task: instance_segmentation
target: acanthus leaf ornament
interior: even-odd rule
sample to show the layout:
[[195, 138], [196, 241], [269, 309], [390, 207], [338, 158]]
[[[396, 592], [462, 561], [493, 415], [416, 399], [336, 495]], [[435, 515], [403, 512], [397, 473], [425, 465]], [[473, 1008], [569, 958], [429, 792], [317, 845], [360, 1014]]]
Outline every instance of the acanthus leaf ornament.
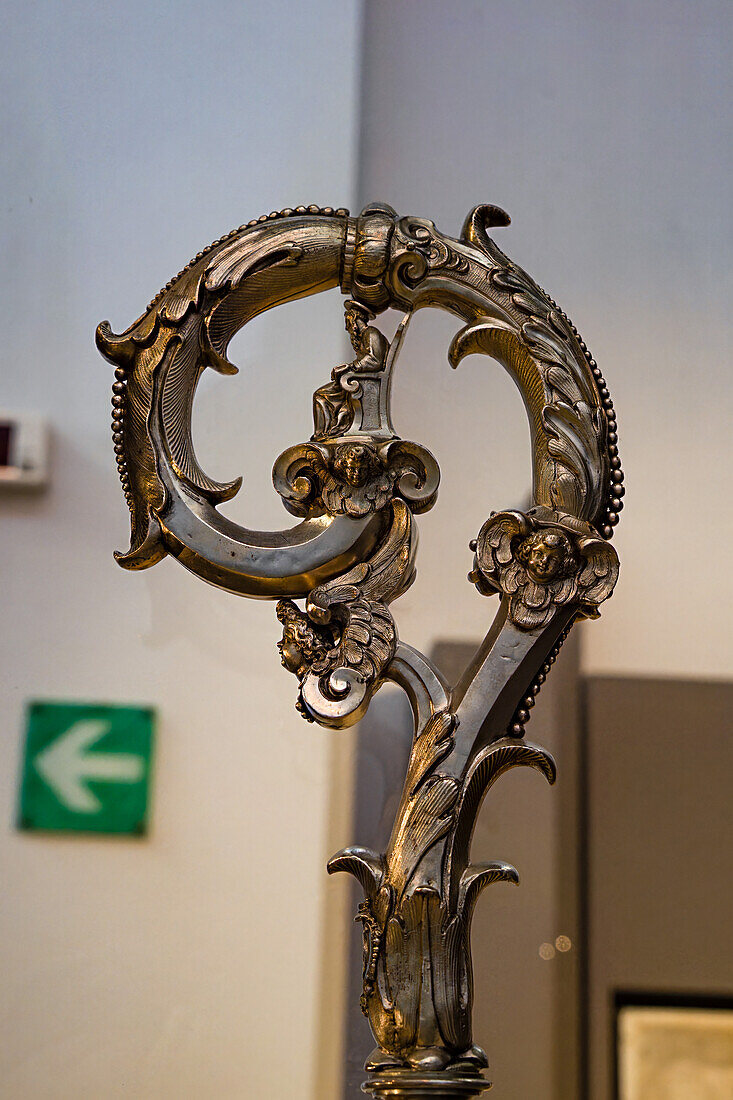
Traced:
[[[355, 874], [365, 893], [356, 915], [364, 931], [363, 1007], [379, 1045], [369, 1062], [366, 1090], [380, 1097], [470, 1097], [488, 1088], [485, 1054], [473, 1043], [470, 923], [479, 892], [492, 882], [518, 882], [516, 869], [503, 862], [470, 864], [471, 837], [482, 798], [508, 768], [529, 765], [553, 783], [556, 769], [548, 752], [522, 739], [532, 706], [574, 621], [595, 616], [616, 585], [619, 559], [609, 542], [624, 502], [615, 411], [603, 377], [576, 329], [558, 305], [488, 237], [488, 228], [509, 225], [508, 215], [493, 205], [475, 207], [455, 240], [424, 218], [400, 217], [386, 204], [371, 204], [356, 218], [343, 209], [304, 206], [272, 213], [243, 225], [202, 252], [154, 298], [144, 315], [119, 337], [100, 324], [96, 342], [116, 368], [113, 389], [113, 442], [131, 521], [131, 548], [117, 558], [127, 569], [147, 568], [169, 553], [204, 580], [241, 595], [277, 599], [282, 664], [298, 679], [298, 709], [305, 718], [338, 730], [360, 719], [380, 685], [390, 679], [405, 690], [414, 714], [414, 738], [408, 770], [390, 841], [384, 854], [352, 846], [331, 859], [328, 870]], [[390, 606], [415, 578], [416, 516], [434, 505], [438, 490], [439, 466], [426, 447], [399, 438], [390, 418], [390, 390], [395, 364], [415, 309], [445, 308], [463, 322], [448, 351], [454, 368], [467, 354], [485, 353], [503, 365], [520, 389], [531, 425], [534, 502], [525, 512], [492, 512], [474, 543], [472, 580], [483, 595], [499, 594], [497, 617], [460, 682], [450, 689], [426, 657], [400, 640]], [[355, 357], [333, 368], [313, 397], [313, 433], [276, 458], [272, 480], [287, 510], [302, 522], [287, 530], [267, 533], [238, 526], [216, 510], [242, 483], [209, 479], [196, 459], [190, 428], [196, 384], [207, 366], [224, 376], [237, 372], [226, 356], [231, 337], [252, 317], [283, 302], [338, 286], [347, 297], [345, 318]], [[391, 342], [373, 322], [389, 306], [405, 313]]]

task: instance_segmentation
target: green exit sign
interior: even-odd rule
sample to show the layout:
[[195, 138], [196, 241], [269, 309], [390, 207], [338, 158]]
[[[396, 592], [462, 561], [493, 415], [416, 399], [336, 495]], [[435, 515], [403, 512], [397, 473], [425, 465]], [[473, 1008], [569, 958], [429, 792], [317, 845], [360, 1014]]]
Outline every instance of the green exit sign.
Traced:
[[57, 830], [141, 835], [146, 833], [154, 730], [154, 709], [141, 707], [37, 701], [28, 706], [18, 824], [20, 828], [31, 830]]

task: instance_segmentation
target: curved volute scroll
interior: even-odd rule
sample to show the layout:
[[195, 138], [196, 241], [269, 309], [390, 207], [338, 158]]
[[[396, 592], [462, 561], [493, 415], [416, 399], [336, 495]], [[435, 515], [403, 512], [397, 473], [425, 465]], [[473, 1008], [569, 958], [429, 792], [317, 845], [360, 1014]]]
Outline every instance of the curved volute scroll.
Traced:
[[[490, 204], [476, 207], [467, 218], [459, 241], [440, 233], [432, 222], [422, 218], [398, 217], [390, 207], [375, 205], [365, 209], [354, 231], [353, 264], [346, 266], [341, 288], [375, 307], [391, 306], [413, 309], [435, 307], [448, 310], [468, 322], [455, 337], [448, 352], [451, 365], [456, 367], [467, 354], [484, 352], [506, 367], [521, 392], [530, 420], [533, 466], [533, 493], [536, 506], [582, 520], [608, 540], [619, 517], [622, 479], [616, 444], [616, 424], [613, 404], [600, 371], [575, 327], [558, 305], [516, 264], [505, 255], [487, 234], [488, 227], [509, 225], [507, 213]], [[360, 272], [363, 267], [371, 273], [368, 279]]]
[[[567, 315], [488, 235], [488, 228], [509, 225], [508, 215], [495, 206], [478, 206], [469, 214], [459, 240], [442, 235], [428, 219], [398, 216], [393, 208], [375, 203], [353, 219], [346, 211], [308, 206], [274, 213], [239, 228], [201, 253], [155, 298], [144, 315], [119, 337], [104, 323], [97, 331], [98, 347], [115, 364], [113, 440], [133, 526], [130, 550], [117, 557], [125, 568], [147, 568], [169, 552], [204, 579], [241, 595], [278, 599], [281, 662], [298, 680], [297, 708], [305, 719], [344, 729], [363, 716], [374, 693], [386, 679], [401, 685], [413, 706], [415, 732], [407, 777], [387, 851], [346, 848], [329, 863], [329, 871], [348, 870], [361, 882], [365, 897], [357, 916], [364, 928], [363, 1007], [379, 1045], [367, 1066], [372, 1075], [364, 1087], [379, 1097], [475, 1096], [488, 1087], [485, 1053], [473, 1043], [470, 921], [479, 892], [491, 882], [518, 882], [517, 872], [506, 863], [470, 864], [471, 837], [481, 801], [492, 784], [512, 766], [531, 766], [553, 783], [556, 769], [549, 753], [524, 741], [525, 724], [566, 635], [578, 618], [594, 618], [616, 584], [619, 561], [610, 541], [624, 501], [614, 408], [599, 369]], [[415, 575], [416, 515], [432, 507], [438, 493], [439, 467], [426, 447], [398, 437], [389, 412], [394, 365], [416, 308], [446, 309], [464, 321], [448, 352], [454, 368], [468, 353], [487, 353], [511, 374], [523, 397], [531, 430], [534, 501], [526, 512], [492, 512], [474, 541], [471, 579], [483, 596], [500, 595], [499, 610], [486, 638], [458, 684], [451, 689], [425, 657], [400, 640], [389, 605], [410, 586]], [[226, 375], [236, 370], [225, 356], [229, 340], [250, 318], [277, 304], [337, 286], [348, 296], [344, 315], [355, 358], [337, 366], [313, 395], [313, 434], [276, 458], [272, 480], [287, 510], [302, 522], [283, 532], [257, 532], [237, 526], [216, 510], [239, 489], [239, 480], [221, 483], [206, 476], [196, 459], [191, 436], [191, 412], [197, 381], [206, 366]], [[407, 311], [391, 341], [377, 328], [376, 316], [388, 307]]]
[[358, 562], [375, 545], [384, 526], [378, 517], [322, 517], [283, 532], [259, 532], [240, 527], [217, 513], [215, 506], [236, 494], [242, 479], [220, 484], [207, 476], [197, 462], [191, 435], [191, 413], [197, 383], [206, 366], [227, 375], [238, 369], [226, 359], [226, 349], [233, 335], [250, 319], [273, 306], [338, 285], [349, 212], [311, 206], [274, 212], [237, 229], [214, 243], [197, 257], [153, 299], [144, 315], [119, 337], [112, 334], [106, 321], [97, 330], [97, 347], [117, 367], [113, 398], [113, 435], [121, 479], [131, 514], [131, 546], [126, 553], [117, 555], [119, 563], [129, 569], [146, 568], [170, 552], [201, 577], [237, 593], [253, 596], [305, 595], [316, 580], [326, 579]]

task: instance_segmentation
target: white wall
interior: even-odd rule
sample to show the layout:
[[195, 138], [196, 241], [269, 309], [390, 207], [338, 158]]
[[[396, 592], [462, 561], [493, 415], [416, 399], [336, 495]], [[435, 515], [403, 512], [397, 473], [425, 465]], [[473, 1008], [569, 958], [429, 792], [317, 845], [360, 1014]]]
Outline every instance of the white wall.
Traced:
[[[53, 424], [53, 484], [43, 497], [0, 497], [3, 704], [0, 720], [1, 969], [0, 1092], [10, 1100], [289, 1097], [330, 1095], [329, 1076], [339, 1062], [338, 1036], [320, 1050], [315, 1016], [322, 970], [323, 908], [347, 888], [325, 878], [325, 859], [349, 836], [329, 837], [329, 783], [337, 737], [302, 722], [293, 709], [296, 682], [280, 669], [275, 644], [280, 633], [272, 604], [239, 601], [199, 582], [170, 560], [146, 574], [126, 575], [113, 563], [112, 549], [127, 547], [127, 516], [113, 460], [109, 428], [111, 369], [94, 350], [94, 327], [104, 317], [120, 332], [192, 254], [232, 227], [271, 209], [302, 203], [351, 205], [354, 171], [359, 9], [356, 0], [319, 0], [315, 3], [48, 3], [6, 3], [0, 45], [0, 110], [3, 116], [1, 406], [45, 412]], [[13, 832], [24, 700], [30, 697], [148, 702], [160, 707], [152, 836], [144, 841], [53, 837]], [[231, 349], [243, 372], [225, 385], [207, 380], [197, 409], [198, 433], [218, 432], [198, 449], [212, 473], [253, 473], [234, 511], [257, 523], [292, 524], [270, 485], [271, 462], [285, 445], [308, 437], [309, 395], [344, 353], [340, 299], [336, 293], [290, 307], [258, 322]]]
[[[362, 199], [390, 201], [400, 212], [432, 217], [443, 230], [457, 235], [466, 212], [478, 202], [494, 202], [511, 212], [513, 226], [495, 232], [496, 240], [556, 298], [574, 320], [606, 375], [617, 409], [628, 494], [615, 540], [623, 564], [618, 589], [599, 621], [584, 628], [584, 664], [587, 671], [717, 677], [733, 672], [730, 621], [733, 593], [731, 509], [727, 505], [731, 460], [731, 144], [733, 7], [728, 0], [516, 0], [457, 0], [372, 0], [366, 5], [361, 172]], [[418, 646], [435, 636], [462, 638], [478, 635], [492, 611], [464, 582], [470, 559], [466, 544], [492, 509], [521, 504], [529, 485], [528, 428], [517, 392], [498, 366], [479, 356], [464, 361], [455, 377], [447, 367], [444, 350], [458, 325], [452, 317], [423, 313], [412, 324], [396, 386], [395, 424], [431, 446], [444, 469], [440, 503], [423, 520], [418, 582], [399, 604], [400, 631]]]

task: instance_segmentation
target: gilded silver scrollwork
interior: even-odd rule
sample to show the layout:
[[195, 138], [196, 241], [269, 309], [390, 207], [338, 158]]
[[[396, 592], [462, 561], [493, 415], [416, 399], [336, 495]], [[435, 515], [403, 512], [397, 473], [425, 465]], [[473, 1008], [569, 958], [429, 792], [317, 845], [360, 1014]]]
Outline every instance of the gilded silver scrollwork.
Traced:
[[[482, 798], [508, 768], [529, 765], [553, 783], [556, 771], [551, 756], [522, 737], [537, 695], [574, 621], [595, 616], [617, 581], [619, 561], [610, 541], [624, 501], [615, 410], [601, 372], [566, 313], [489, 237], [488, 230], [510, 224], [503, 210], [486, 204], [471, 211], [457, 240], [443, 234], [426, 218], [400, 217], [386, 204], [372, 204], [354, 218], [344, 209], [297, 206], [252, 220], [205, 249], [155, 297], [141, 318], [117, 337], [105, 322], [96, 330], [99, 349], [114, 365], [113, 442], [131, 522], [131, 547], [117, 558], [126, 569], [146, 568], [170, 553], [195, 574], [236, 594], [277, 599], [282, 664], [297, 678], [297, 706], [304, 718], [338, 730], [360, 719], [381, 684], [389, 680], [404, 688], [414, 713], [414, 740], [404, 788], [386, 852], [349, 847], [330, 860], [329, 871], [351, 871], [365, 891], [357, 916], [364, 929], [363, 1007], [378, 1043], [364, 1089], [381, 1097], [475, 1096], [487, 1088], [485, 1053], [473, 1042], [470, 923], [479, 892], [489, 883], [519, 881], [513, 866], [500, 862], [471, 865], [469, 843]], [[444, 308], [462, 321], [447, 355], [454, 368], [469, 354], [486, 354], [506, 368], [520, 390], [530, 423], [534, 498], [528, 510], [492, 513], [474, 542], [471, 579], [482, 594], [500, 597], [496, 618], [461, 680], [451, 689], [424, 655], [400, 640], [390, 606], [414, 580], [418, 515], [435, 504], [439, 482], [438, 462], [423, 445], [401, 439], [390, 418], [390, 390], [397, 359], [414, 311], [427, 307]], [[219, 482], [207, 476], [196, 459], [190, 418], [198, 379], [207, 367], [225, 376], [237, 372], [226, 353], [231, 338], [249, 319], [278, 304], [337, 286], [348, 298], [344, 314], [355, 357], [333, 368], [313, 397], [314, 433], [276, 458], [272, 482], [298, 525], [278, 532], [250, 530], [225, 518], [216, 507], [237, 493], [242, 479]], [[405, 312], [391, 342], [375, 322], [387, 307]]]
[[291, 600], [278, 603], [278, 617], [284, 626], [283, 637], [279, 645], [283, 665], [297, 675], [300, 685], [297, 708], [304, 717], [330, 727], [341, 728], [352, 724], [362, 717], [373, 693], [379, 685], [397, 649], [397, 630], [388, 605], [409, 587], [415, 576], [416, 533], [410, 510], [403, 501], [396, 499], [391, 504], [391, 522], [386, 535], [373, 557], [345, 574], [312, 590], [302, 613]]

